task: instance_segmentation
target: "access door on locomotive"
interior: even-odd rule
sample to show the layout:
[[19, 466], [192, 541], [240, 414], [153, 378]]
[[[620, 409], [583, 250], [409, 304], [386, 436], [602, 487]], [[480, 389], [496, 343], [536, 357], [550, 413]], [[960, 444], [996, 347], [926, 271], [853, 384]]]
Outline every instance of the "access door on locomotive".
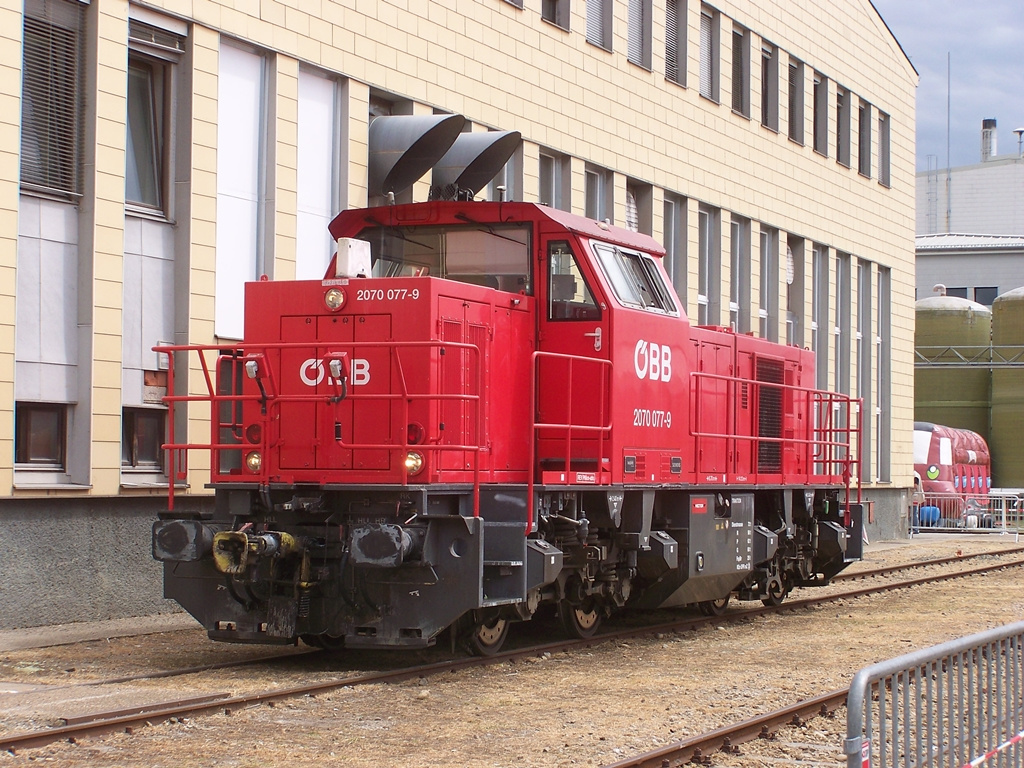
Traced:
[[681, 481], [684, 461], [679, 450], [687, 436], [686, 349], [688, 326], [660, 264], [660, 247], [649, 237], [612, 229], [597, 222], [585, 220], [559, 221], [559, 212], [552, 211], [539, 223], [538, 270], [537, 435], [537, 468], [542, 482], [554, 484], [606, 484]]

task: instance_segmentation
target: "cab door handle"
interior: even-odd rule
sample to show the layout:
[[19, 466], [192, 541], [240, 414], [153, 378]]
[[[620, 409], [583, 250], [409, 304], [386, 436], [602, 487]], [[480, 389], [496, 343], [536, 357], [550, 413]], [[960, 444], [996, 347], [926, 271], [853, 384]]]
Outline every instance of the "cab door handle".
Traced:
[[590, 333], [584, 333], [583, 335], [586, 337], [594, 337], [594, 351], [600, 351], [602, 347], [602, 327], [597, 327], [594, 332]]

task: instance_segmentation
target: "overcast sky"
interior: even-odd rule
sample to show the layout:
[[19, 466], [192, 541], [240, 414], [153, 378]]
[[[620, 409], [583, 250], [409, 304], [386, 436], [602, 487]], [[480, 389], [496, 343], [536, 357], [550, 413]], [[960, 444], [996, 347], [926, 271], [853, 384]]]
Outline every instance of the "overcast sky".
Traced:
[[947, 163], [947, 53], [950, 61], [949, 157], [952, 167], [980, 162], [981, 126], [983, 118], [995, 118], [997, 122], [997, 151], [999, 155], [1017, 154], [1018, 142], [1014, 129], [1024, 127], [1024, 2], [1020, 0], [988, 0], [978, 3], [961, 0], [871, 0], [896, 37], [919, 75], [917, 95], [917, 170], [927, 169], [927, 156], [932, 155], [937, 168], [945, 168]]

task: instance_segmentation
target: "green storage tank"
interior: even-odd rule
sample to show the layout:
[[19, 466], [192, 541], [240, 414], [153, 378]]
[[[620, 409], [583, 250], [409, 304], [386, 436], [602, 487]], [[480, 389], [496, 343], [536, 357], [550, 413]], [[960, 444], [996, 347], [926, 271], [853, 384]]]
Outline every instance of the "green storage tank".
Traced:
[[[1003, 488], [1024, 488], [1024, 367], [996, 367], [993, 371], [992, 394], [992, 434], [989, 442], [992, 457], [993, 485]], [[1005, 292], [993, 301], [993, 345], [1004, 359], [1020, 358], [1020, 365], [1024, 366], [1024, 287]]]
[[920, 362], [921, 355], [939, 363], [956, 363], [961, 357], [969, 359], [980, 358], [982, 364], [969, 367], [924, 366], [915, 368], [914, 420], [972, 430], [989, 440], [990, 428], [990, 403], [991, 373], [987, 363], [987, 353], [990, 343], [993, 312], [983, 305], [963, 298], [942, 295], [918, 300], [915, 305], [916, 317], [915, 346], [919, 352], [915, 362]]

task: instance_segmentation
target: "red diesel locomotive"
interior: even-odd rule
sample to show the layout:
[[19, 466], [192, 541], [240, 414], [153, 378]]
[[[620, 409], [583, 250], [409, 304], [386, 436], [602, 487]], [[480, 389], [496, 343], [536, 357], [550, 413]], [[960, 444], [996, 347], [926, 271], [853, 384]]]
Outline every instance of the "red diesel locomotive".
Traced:
[[720, 611], [731, 596], [777, 604], [795, 586], [822, 585], [860, 554], [862, 537], [855, 454], [858, 408], [848, 396], [815, 390], [813, 353], [720, 328], [691, 326], [664, 270], [662, 248], [650, 237], [540, 205], [515, 202], [436, 201], [344, 211], [329, 226], [340, 247], [323, 280], [253, 282], [246, 286], [244, 339], [233, 346], [160, 347], [175, 358], [178, 381], [204, 379], [207, 393], [168, 396], [170, 408], [187, 400], [208, 402], [212, 428], [209, 445], [170, 442], [174, 478], [184, 478], [184, 448], [209, 449], [215, 512], [170, 509], [154, 526], [153, 554], [165, 564], [165, 592], [199, 620], [214, 640], [346, 647], [431, 646], [443, 631], [479, 654], [496, 652], [513, 622], [528, 620], [545, 604], [556, 608], [569, 634], [586, 637], [615, 609], [698, 605], [707, 613]]

